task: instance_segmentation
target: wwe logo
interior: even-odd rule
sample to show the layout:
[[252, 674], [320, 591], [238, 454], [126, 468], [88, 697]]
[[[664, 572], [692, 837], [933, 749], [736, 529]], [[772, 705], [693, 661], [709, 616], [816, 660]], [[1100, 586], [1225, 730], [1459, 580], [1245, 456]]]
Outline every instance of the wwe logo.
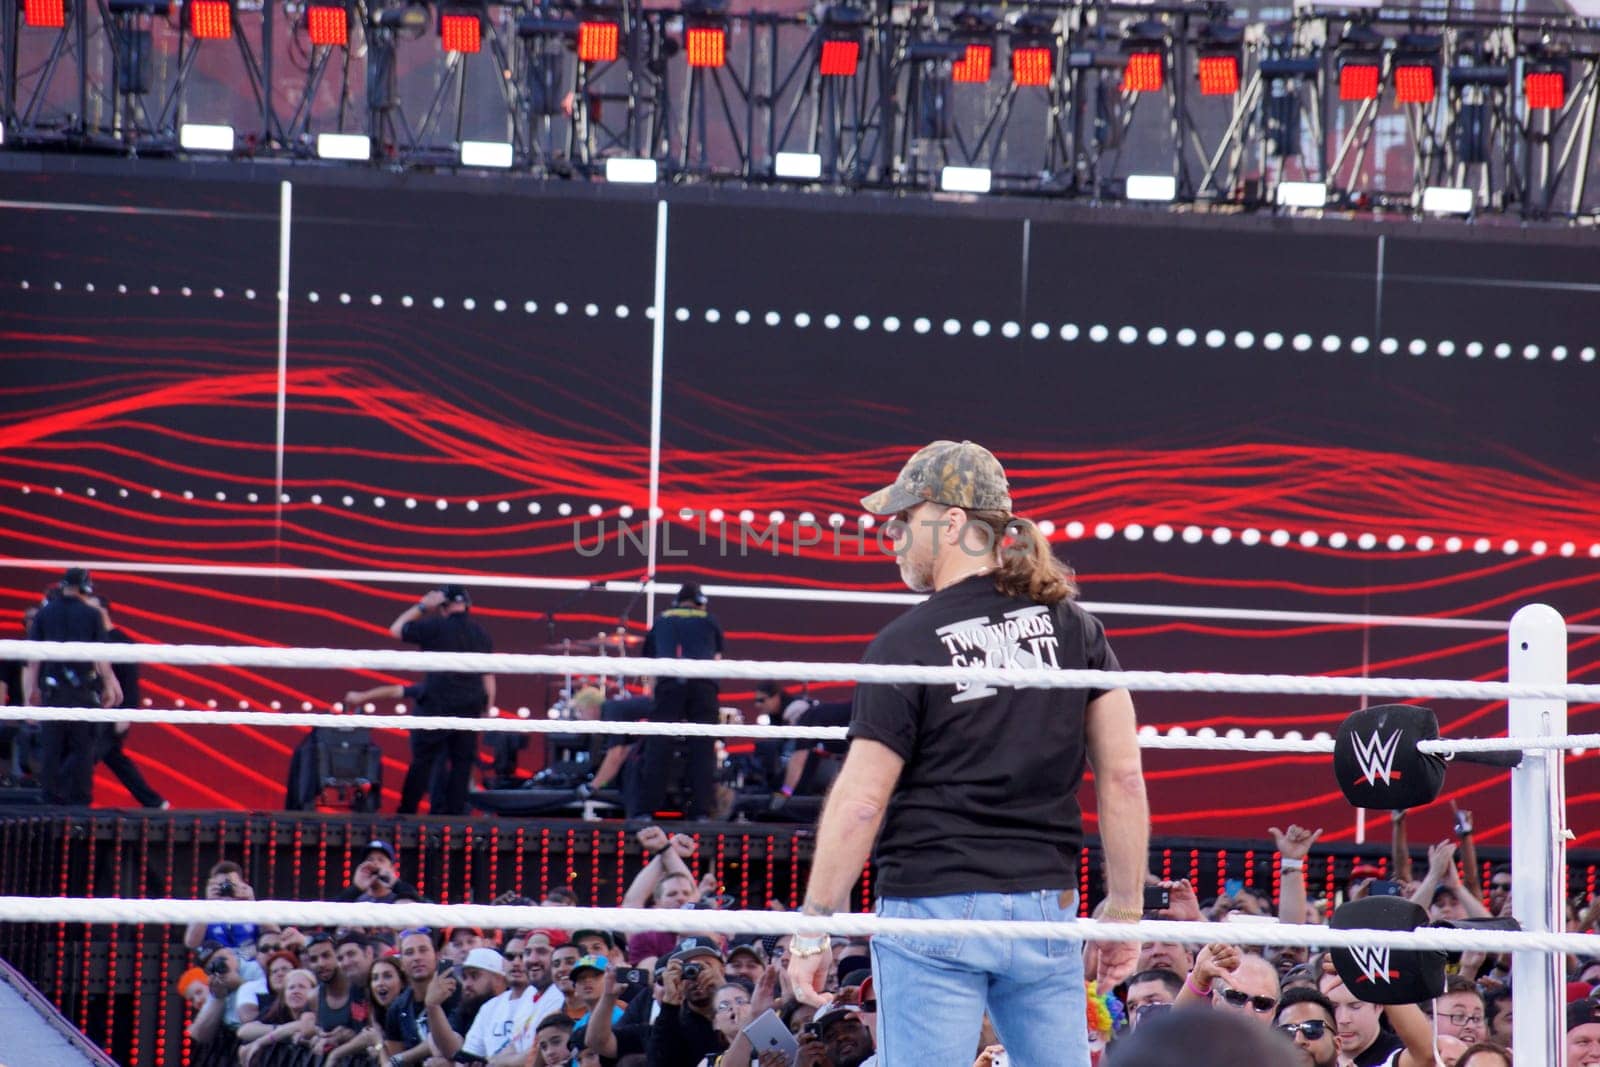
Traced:
[[1392, 780], [1402, 776], [1392, 769], [1401, 732], [1398, 728], [1385, 739], [1376, 730], [1365, 742], [1358, 733], [1354, 737], [1355, 756], [1367, 785], [1372, 786], [1380, 776], [1386, 785], [1392, 784]]
[[1360, 970], [1364, 980], [1371, 982], [1383, 982], [1388, 985], [1392, 973], [1390, 969], [1390, 951], [1388, 947], [1351, 947], [1349, 950], [1356, 965]]

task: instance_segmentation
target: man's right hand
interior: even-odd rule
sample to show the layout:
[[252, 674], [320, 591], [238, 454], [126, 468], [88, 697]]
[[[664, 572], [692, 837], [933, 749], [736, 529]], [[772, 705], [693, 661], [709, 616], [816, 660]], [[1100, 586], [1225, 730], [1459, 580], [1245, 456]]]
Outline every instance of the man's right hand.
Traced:
[[376, 874], [376, 868], [367, 862], [363, 862], [357, 868], [352, 878], [353, 885], [365, 892], [371, 888]]
[[800, 1038], [799, 1054], [795, 1067], [827, 1067], [831, 1062], [827, 1052], [827, 1047], [819, 1036], [808, 1034]]
[[430, 982], [425, 995], [425, 1005], [430, 1008], [441, 1006], [455, 993], [458, 984], [453, 976], [443, 973], [435, 975]]
[[668, 963], [663, 978], [663, 994], [661, 998], [661, 1003], [669, 1006], [677, 1006], [682, 1004], [684, 995], [681, 961], [673, 960]]
[[699, 845], [692, 836], [680, 832], [671, 836], [670, 844], [674, 852], [682, 859], [687, 860], [693, 857], [698, 853]]
[[1201, 912], [1196, 894], [1190, 882], [1185, 878], [1174, 881], [1164, 881], [1157, 883], [1169, 890], [1169, 907], [1158, 913], [1160, 918], [1178, 921], [1203, 921], [1204, 917]]
[[668, 847], [670, 842], [668, 836], [664, 830], [657, 826], [649, 826], [637, 832], [636, 839], [642, 848], [652, 853], [660, 853]]

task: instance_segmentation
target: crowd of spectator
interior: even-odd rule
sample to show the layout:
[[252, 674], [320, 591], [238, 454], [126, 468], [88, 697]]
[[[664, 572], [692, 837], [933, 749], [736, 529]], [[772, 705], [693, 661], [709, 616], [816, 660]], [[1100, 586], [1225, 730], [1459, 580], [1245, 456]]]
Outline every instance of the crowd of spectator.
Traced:
[[[835, 999], [818, 1011], [794, 997], [787, 973], [787, 936], [728, 938], [710, 930], [694, 935], [585, 929], [306, 929], [198, 923], [184, 934], [195, 961], [179, 985], [192, 1010], [188, 1030], [198, 1066], [295, 1067], [484, 1063], [500, 1067], [854, 1067], [875, 1063], [876, 1003], [868, 938], [834, 938], [828, 987]], [[1292, 1064], [1298, 1067], [1508, 1067], [1513, 1009], [1509, 957], [1467, 953], [1452, 963], [1443, 995], [1421, 1003], [1384, 1006], [1363, 1002], [1341, 979], [1326, 954], [1302, 949], [1155, 942], [1143, 945], [1135, 974], [1113, 990], [1091, 991], [1087, 1026], [1095, 1059], [1113, 1066], [1165, 1063], [1141, 1053], [1140, 1028], [1209, 1027], [1200, 1016], [1225, 1015], [1259, 1031], [1278, 1054], [1251, 1067]], [[1151, 908], [1150, 917], [1206, 922], [1326, 922], [1329, 902], [1307, 898], [1304, 859], [1321, 832], [1272, 829], [1281, 867], [1277, 908], [1259, 888], [1233, 885], [1217, 899], [1200, 900], [1187, 880], [1151, 881], [1164, 905]], [[1510, 872], [1496, 869], [1485, 888], [1467, 889], [1456, 861], [1455, 841], [1430, 848], [1428, 869], [1419, 880], [1388, 880], [1361, 868], [1341, 893], [1347, 898], [1398, 893], [1426, 907], [1434, 919], [1511, 913]], [[711, 874], [695, 879], [695, 839], [648, 826], [636, 838], [650, 858], [627, 889], [622, 906], [676, 910], [729, 908]], [[1600, 1067], [1600, 959], [1569, 959], [1568, 1050], [1573, 1067]], [[340, 900], [382, 903], [423, 899], [397, 868], [390, 845], [373, 840], [359, 858]], [[221, 861], [209, 872], [205, 892], [211, 898], [254, 899], [239, 865]], [[1008, 1061], [997, 1037], [986, 1028], [970, 1050], [976, 1067], [999, 1067]], [[580, 902], [562, 886], [540, 903], [569, 907]], [[1599, 908], [1571, 918], [1574, 928], [1592, 928]], [[1093, 974], [1095, 945], [1086, 947], [1086, 973]], [[506, 895], [495, 903], [532, 903]]]

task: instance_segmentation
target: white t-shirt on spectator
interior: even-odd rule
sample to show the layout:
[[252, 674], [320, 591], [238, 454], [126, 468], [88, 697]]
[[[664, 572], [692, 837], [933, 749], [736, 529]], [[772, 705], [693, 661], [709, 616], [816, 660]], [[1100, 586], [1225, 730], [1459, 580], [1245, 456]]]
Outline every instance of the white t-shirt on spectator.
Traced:
[[535, 998], [525, 989], [523, 996], [514, 1000], [509, 990], [483, 1003], [463, 1040], [462, 1052], [484, 1059], [488, 1059], [504, 1051], [512, 1040], [517, 1021], [518, 1009], [533, 1004]]
[[508, 1048], [520, 1053], [527, 1053], [533, 1051], [538, 1025], [550, 1014], [563, 1010], [566, 997], [555, 983], [551, 983], [542, 994], [535, 995], [530, 986], [528, 992], [517, 1002], [513, 1012]]
[[238, 989], [237, 1003], [241, 1005], [248, 1004], [255, 1005], [261, 1008], [265, 1008], [265, 1002], [270, 1000], [267, 981], [264, 977], [260, 979], [246, 982]]

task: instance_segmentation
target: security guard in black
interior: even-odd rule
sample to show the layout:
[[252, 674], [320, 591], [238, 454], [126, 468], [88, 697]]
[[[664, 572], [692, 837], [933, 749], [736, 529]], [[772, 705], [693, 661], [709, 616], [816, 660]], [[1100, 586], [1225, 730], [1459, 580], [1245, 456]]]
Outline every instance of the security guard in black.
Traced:
[[[653, 736], [646, 742], [636, 790], [628, 805], [630, 817], [650, 815], [664, 803], [667, 784], [666, 778], [674, 747], [681, 747], [686, 755], [691, 817], [710, 817], [715, 806], [715, 751], [713, 738], [677, 739]], [[675, 597], [673, 606], [659, 616], [643, 643], [644, 657], [708, 660], [720, 658], [724, 650], [724, 631], [706, 609], [706, 597], [696, 583], [685, 583]], [[718, 684], [712, 679], [660, 678], [655, 685], [653, 720], [667, 722], [716, 723], [718, 713]]]
[[[98, 735], [97, 724], [82, 722], [46, 722], [41, 729], [41, 777], [45, 802], [60, 805], [87, 806], [92, 803], [92, 787]], [[38, 641], [103, 642], [108, 638], [101, 613], [82, 599], [80, 593], [92, 591], [87, 573], [74, 567], [63, 581], [60, 592], [40, 608], [29, 629], [28, 639]], [[40, 705], [58, 707], [96, 707], [102, 703], [102, 681], [96, 663], [47, 661], [38, 665], [35, 686]]]

